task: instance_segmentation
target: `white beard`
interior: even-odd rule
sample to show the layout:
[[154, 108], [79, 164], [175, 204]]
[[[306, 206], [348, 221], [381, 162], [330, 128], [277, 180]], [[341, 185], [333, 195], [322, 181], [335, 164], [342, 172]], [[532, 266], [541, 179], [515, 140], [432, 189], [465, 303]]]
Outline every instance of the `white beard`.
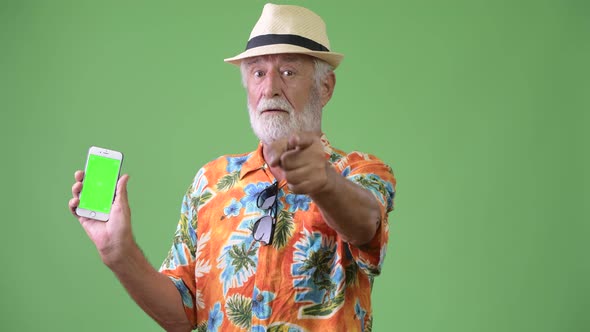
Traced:
[[[313, 132], [321, 132], [321, 117], [322, 111], [320, 98], [316, 88], [311, 90], [309, 102], [301, 112], [296, 112], [284, 97], [277, 97], [270, 99], [262, 98], [255, 110], [248, 104], [251, 125], [255, 134], [263, 143], [268, 144], [282, 138], [286, 138], [295, 133], [304, 131]], [[288, 112], [272, 113], [261, 113], [269, 109], [280, 109]]]

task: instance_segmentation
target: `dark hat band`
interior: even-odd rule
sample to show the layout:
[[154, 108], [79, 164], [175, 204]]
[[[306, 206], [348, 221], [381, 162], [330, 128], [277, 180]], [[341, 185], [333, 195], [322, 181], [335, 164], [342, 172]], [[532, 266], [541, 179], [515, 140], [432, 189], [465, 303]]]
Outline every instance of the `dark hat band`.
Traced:
[[302, 36], [290, 34], [268, 34], [254, 37], [248, 41], [246, 46], [246, 50], [257, 47], [276, 44], [289, 44], [302, 47], [314, 51], [318, 51], [329, 52], [329, 49], [321, 44]]

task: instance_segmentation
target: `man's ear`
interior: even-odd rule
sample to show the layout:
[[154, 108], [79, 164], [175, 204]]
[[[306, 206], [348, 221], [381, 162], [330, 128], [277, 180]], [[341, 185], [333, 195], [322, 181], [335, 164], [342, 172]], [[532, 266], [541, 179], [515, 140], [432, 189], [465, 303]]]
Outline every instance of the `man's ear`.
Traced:
[[323, 107], [328, 103], [332, 96], [335, 87], [336, 81], [335, 75], [333, 71], [330, 71], [326, 76], [326, 78], [321, 82], [320, 87], [320, 95], [322, 107]]

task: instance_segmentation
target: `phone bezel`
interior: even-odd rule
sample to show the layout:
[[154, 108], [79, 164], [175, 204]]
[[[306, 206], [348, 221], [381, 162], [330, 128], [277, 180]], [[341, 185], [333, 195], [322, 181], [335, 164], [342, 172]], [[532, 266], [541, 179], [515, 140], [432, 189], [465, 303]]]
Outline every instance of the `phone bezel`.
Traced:
[[[114, 159], [119, 161], [117, 180], [118, 178], [119, 180], [122, 167], [123, 158], [123, 154], [119, 151], [93, 146], [91, 146], [88, 151], [85, 167], [84, 169], [86, 174], [89, 159], [91, 155], [95, 155], [109, 158]], [[79, 216], [91, 219], [102, 221], [108, 221], [110, 217], [110, 211], [107, 213], [85, 209], [77, 207], [76, 210], [76, 214]], [[115, 184], [115, 189], [113, 195], [113, 202], [116, 195], [116, 182]], [[84, 190], [84, 186], [83, 188], [80, 194], [82, 194]]]

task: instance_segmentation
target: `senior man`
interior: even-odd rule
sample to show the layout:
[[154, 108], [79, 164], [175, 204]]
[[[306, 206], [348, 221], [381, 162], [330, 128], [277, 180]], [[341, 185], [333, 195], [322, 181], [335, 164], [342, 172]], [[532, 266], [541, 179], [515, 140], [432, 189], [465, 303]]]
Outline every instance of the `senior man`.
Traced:
[[[192, 329], [216, 331], [367, 331], [372, 327], [371, 289], [374, 277], [380, 273], [388, 238], [388, 212], [392, 211], [395, 182], [391, 168], [374, 156], [358, 152], [346, 153], [331, 146], [321, 128], [322, 109], [331, 98], [335, 85], [335, 70], [343, 56], [331, 51], [323, 20], [310, 10], [295, 6], [267, 4], [253, 29], [244, 52], [224, 61], [240, 66], [252, 128], [260, 142], [256, 150], [245, 154], [223, 156], [204, 165], [197, 173], [183, 199], [180, 218], [170, 252], [158, 272], [152, 267], [134, 241], [127, 198], [127, 174], [120, 178], [110, 220], [106, 223], [77, 217], [97, 248], [103, 261], [116, 275], [138, 305], [168, 331], [184, 331]], [[74, 215], [82, 185], [83, 172], [77, 171], [69, 205]]]

